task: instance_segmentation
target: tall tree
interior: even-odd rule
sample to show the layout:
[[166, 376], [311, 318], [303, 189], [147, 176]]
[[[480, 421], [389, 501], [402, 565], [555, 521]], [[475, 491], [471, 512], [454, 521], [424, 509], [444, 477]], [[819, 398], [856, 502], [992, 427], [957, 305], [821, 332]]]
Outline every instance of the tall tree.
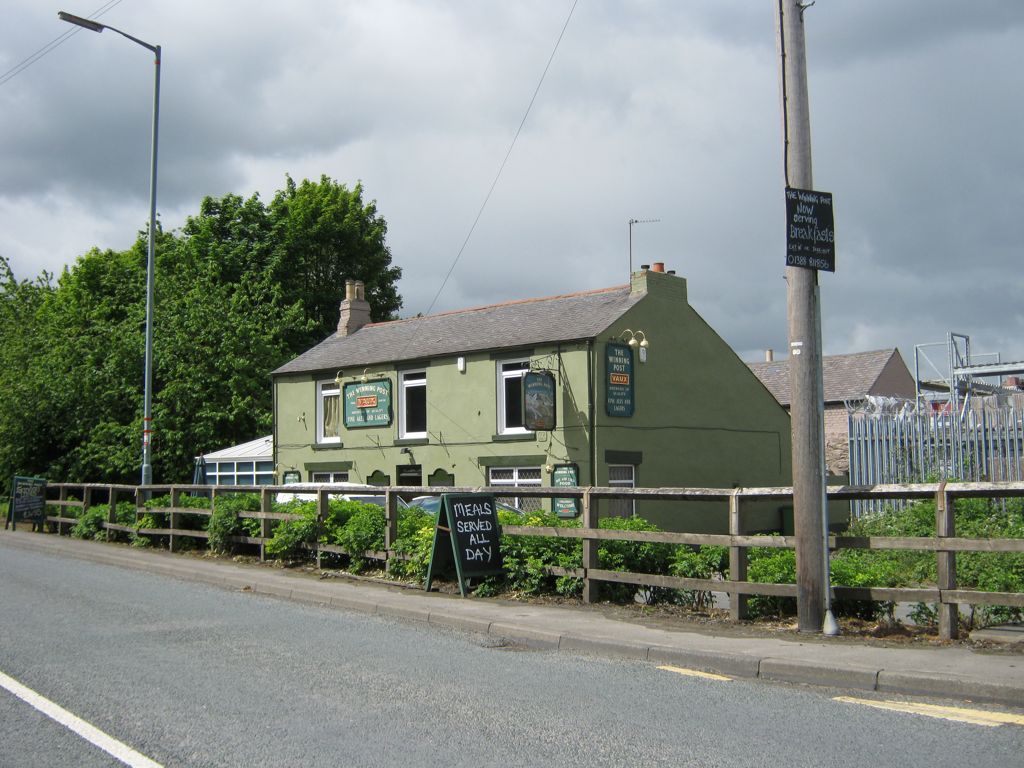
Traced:
[[279, 249], [275, 253], [273, 274], [283, 287], [285, 302], [301, 302], [305, 316], [313, 325], [299, 346], [308, 346], [325, 338], [336, 330], [339, 303], [344, 297], [345, 279], [361, 280], [365, 285], [372, 319], [378, 321], [393, 318], [402, 303], [395, 286], [402, 269], [391, 265], [391, 253], [386, 243], [387, 224], [378, 214], [375, 202], [364, 202], [361, 182], [351, 190], [323, 175], [318, 183], [305, 180], [298, 185], [288, 176], [285, 189], [277, 193], [269, 207]]
[[[196, 217], [190, 217], [179, 233], [158, 232], [154, 352], [154, 478], [161, 482], [189, 480], [194, 455], [266, 434], [271, 428], [272, 406], [269, 372], [334, 330], [346, 278], [364, 280], [375, 320], [390, 317], [402, 305], [394, 283], [400, 275], [385, 241], [386, 225], [373, 204], [363, 202], [361, 184], [351, 190], [323, 176], [319, 182], [294, 183], [290, 178], [268, 207], [256, 197], [205, 198]], [[146, 245], [144, 232], [126, 252], [91, 250], [61, 274], [55, 286], [47, 274], [33, 282], [18, 280], [0, 257], [0, 422], [0, 477], [26, 471], [68, 481], [136, 482], [140, 463]]]

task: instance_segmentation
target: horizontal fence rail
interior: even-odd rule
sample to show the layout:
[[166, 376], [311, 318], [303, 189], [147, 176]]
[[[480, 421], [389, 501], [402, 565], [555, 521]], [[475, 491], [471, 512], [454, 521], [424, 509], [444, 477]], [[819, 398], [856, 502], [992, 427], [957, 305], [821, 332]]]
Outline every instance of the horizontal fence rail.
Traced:
[[[350, 553], [341, 547], [312, 541], [305, 544], [320, 568], [322, 553], [356, 555], [386, 563], [409, 557], [393, 550], [398, 534], [399, 498], [445, 493], [483, 493], [505, 498], [578, 498], [583, 517], [579, 527], [504, 525], [502, 536], [563, 537], [582, 541], [582, 568], [547, 568], [549, 575], [577, 577], [583, 581], [583, 600], [595, 602], [601, 582], [729, 594], [732, 618], [745, 619], [749, 596], [797, 597], [797, 585], [747, 581], [747, 552], [751, 547], [796, 548], [795, 536], [745, 534], [744, 507], [758, 501], [792, 504], [792, 487], [736, 488], [667, 488], [494, 486], [446, 488], [347, 486], [344, 494], [385, 496], [385, 550]], [[968, 552], [1024, 553], [1024, 539], [981, 539], [956, 537], [954, 525], [955, 499], [1024, 497], [1024, 482], [926, 483], [867, 486], [832, 486], [827, 489], [828, 500], [880, 502], [934, 500], [936, 507], [936, 536], [920, 537], [876, 537], [828, 536], [829, 550], [911, 550], [935, 553], [938, 577], [935, 586], [909, 587], [831, 587], [836, 599], [937, 603], [940, 638], [955, 638], [960, 604], [1024, 607], [1024, 594], [957, 589], [956, 554]], [[109, 538], [112, 531], [166, 537], [173, 552], [182, 538], [209, 539], [207, 530], [181, 526], [187, 516], [211, 517], [219, 498], [242, 492], [260, 495], [260, 511], [238, 512], [238, 517], [260, 520], [260, 536], [231, 536], [229, 542], [257, 547], [264, 560], [274, 521], [303, 519], [301, 515], [273, 511], [274, 496], [296, 490], [290, 486], [122, 485], [56, 483], [48, 485], [46, 524], [58, 533], [67, 533], [79, 518], [65, 513], [68, 509], [83, 511], [98, 504], [109, 504], [109, 517], [103, 525]], [[603, 541], [644, 542], [729, 548], [729, 580], [691, 578], [600, 569], [597, 551]], [[613, 499], [722, 503], [728, 508], [729, 532], [724, 534], [618, 530], [598, 527], [600, 501]], [[146, 514], [161, 514], [168, 520], [167, 528], [140, 528], [116, 523], [115, 508], [120, 501], [134, 502], [137, 522]], [[304, 485], [303, 493], [315, 493], [319, 521], [326, 519], [330, 495], [340, 495], [337, 487]], [[183, 496], [205, 496], [211, 500], [211, 509], [182, 506]], [[171, 506], [146, 507], [146, 499], [169, 494]]]

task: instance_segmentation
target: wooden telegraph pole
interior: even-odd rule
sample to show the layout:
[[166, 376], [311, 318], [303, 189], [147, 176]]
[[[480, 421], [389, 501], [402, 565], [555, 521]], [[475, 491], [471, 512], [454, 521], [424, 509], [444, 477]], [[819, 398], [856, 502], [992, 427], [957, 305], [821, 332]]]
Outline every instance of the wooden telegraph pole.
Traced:
[[[800, 632], [821, 632], [825, 618], [825, 594], [826, 584], [823, 512], [824, 508], [822, 371], [817, 269], [803, 266], [787, 266], [789, 355], [791, 399], [793, 495], [796, 548], [798, 628]], [[786, 189], [813, 190], [803, 14], [806, 5], [798, 0], [778, 0], [778, 39], [781, 63]]]

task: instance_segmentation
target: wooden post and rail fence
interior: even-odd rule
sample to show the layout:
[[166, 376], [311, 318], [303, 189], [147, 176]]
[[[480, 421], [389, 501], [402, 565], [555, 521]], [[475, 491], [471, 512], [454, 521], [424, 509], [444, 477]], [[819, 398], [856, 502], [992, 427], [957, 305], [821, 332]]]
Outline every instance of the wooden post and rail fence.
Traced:
[[[731, 617], [745, 619], [749, 596], [797, 597], [798, 585], [747, 582], [747, 550], [752, 547], [796, 548], [796, 537], [780, 535], [750, 535], [744, 532], [744, 505], [761, 502], [792, 504], [792, 487], [719, 489], [709, 488], [514, 487], [432, 488], [394, 486], [365, 489], [385, 497], [385, 550], [351, 553], [338, 546], [314, 542], [305, 545], [312, 550], [319, 568], [323, 553], [355, 554], [382, 561], [405, 557], [392, 549], [398, 535], [400, 499], [430, 493], [487, 493], [499, 497], [579, 499], [582, 515], [580, 527], [503, 525], [502, 536], [564, 537], [582, 540], [582, 568], [548, 568], [552, 575], [577, 577], [583, 581], [583, 601], [597, 601], [600, 582], [685, 590], [711, 591], [729, 594]], [[1024, 538], [957, 538], [953, 514], [956, 500], [974, 498], [1000, 499], [1024, 497], [1024, 482], [925, 483], [921, 484], [829, 487], [829, 501], [880, 500], [933, 500], [937, 511], [934, 537], [873, 537], [828, 536], [829, 550], [910, 550], [932, 552], [936, 558], [936, 585], [913, 587], [831, 587], [836, 599], [933, 603], [938, 605], [938, 635], [945, 640], [957, 637], [959, 604], [1024, 607], [1024, 593], [996, 592], [957, 589], [956, 557], [958, 552], [1024, 553]], [[260, 494], [260, 510], [238, 513], [238, 517], [260, 520], [260, 536], [231, 536], [230, 542], [258, 547], [263, 560], [274, 521], [301, 519], [297, 514], [272, 511], [275, 494], [289, 491], [289, 486], [121, 485], [57, 483], [47, 486], [47, 525], [59, 533], [66, 533], [78, 518], [65, 513], [68, 508], [83, 510], [97, 504], [109, 504], [110, 512], [104, 527], [107, 531], [166, 537], [173, 552], [182, 538], [209, 539], [208, 531], [181, 527], [182, 516], [210, 516], [219, 498], [227, 494], [250, 493]], [[602, 540], [721, 547], [729, 548], [729, 580], [717, 580], [600, 569], [597, 555]], [[686, 502], [720, 502], [728, 508], [729, 533], [725, 534], [612, 530], [598, 527], [600, 501], [610, 499], [652, 500]], [[137, 521], [147, 514], [166, 515], [168, 528], [138, 528], [117, 523], [115, 512], [116, 503], [129, 500], [135, 503]], [[321, 485], [316, 491], [318, 521], [327, 518], [329, 497], [339, 489]], [[181, 506], [185, 494], [211, 498], [210, 509]], [[170, 507], [148, 507], [145, 500], [164, 493], [170, 496]], [[363, 493], [356, 488], [346, 488], [345, 493]]]

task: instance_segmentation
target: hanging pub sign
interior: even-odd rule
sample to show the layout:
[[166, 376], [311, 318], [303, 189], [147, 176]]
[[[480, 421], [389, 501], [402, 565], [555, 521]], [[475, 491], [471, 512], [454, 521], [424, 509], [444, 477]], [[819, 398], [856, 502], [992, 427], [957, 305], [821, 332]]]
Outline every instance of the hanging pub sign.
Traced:
[[835, 238], [832, 194], [786, 187], [787, 248], [786, 267], [801, 267], [835, 272]]
[[344, 423], [346, 428], [378, 427], [390, 425], [392, 416], [391, 405], [391, 379], [382, 379], [365, 382], [353, 382], [344, 384]]
[[45, 518], [45, 501], [47, 481], [42, 478], [15, 476], [12, 483], [8, 521], [13, 528], [20, 521], [36, 523], [42, 523]]
[[528, 371], [523, 378], [523, 402], [524, 427], [531, 431], [550, 431], [556, 429], [556, 404], [555, 395], [556, 391], [554, 375], [548, 371]]
[[[551, 483], [552, 487], [578, 487], [578, 480], [579, 472], [578, 465], [574, 463], [554, 465]], [[560, 498], [554, 497], [552, 501], [552, 510], [559, 518], [576, 518], [580, 513], [580, 500], [575, 498]]]
[[502, 555], [500, 549], [500, 529], [497, 517], [497, 507], [493, 495], [481, 494], [442, 494], [424, 590], [429, 592], [434, 578], [439, 574], [450, 570], [454, 566], [462, 596], [466, 597], [466, 583], [472, 578], [502, 573]]
[[606, 344], [606, 377], [605, 381], [606, 391], [606, 412], [608, 416], [621, 417], [630, 417], [634, 414], [635, 402], [633, 349], [626, 344], [611, 342]]

